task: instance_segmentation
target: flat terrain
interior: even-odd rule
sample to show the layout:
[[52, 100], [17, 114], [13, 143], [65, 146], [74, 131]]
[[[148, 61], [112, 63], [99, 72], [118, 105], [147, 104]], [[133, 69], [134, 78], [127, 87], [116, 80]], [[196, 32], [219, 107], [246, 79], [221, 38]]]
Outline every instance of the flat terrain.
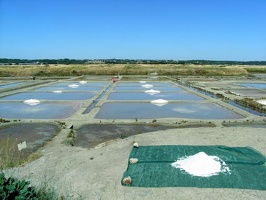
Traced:
[[233, 65], [208, 65], [178, 64], [91, 64], [69, 65], [54, 65], [49, 65], [10, 65], [6, 65], [0, 66], [0, 77], [18, 77], [25, 76], [23, 77], [32, 76], [42, 77], [49, 76], [70, 76], [93, 75], [146, 75], [152, 73], [157, 73], [160, 75], [176, 75], [191, 76], [232, 76], [247, 75], [250, 73], [266, 73], [266, 66]]
[[264, 128], [245, 128], [237, 127], [233, 128], [217, 127], [215, 128], [196, 128], [174, 129], [135, 135], [124, 139], [120, 139], [101, 144], [91, 149], [67, 146], [61, 143], [65, 138], [66, 131], [61, 131], [59, 135], [51, 142], [43, 148], [41, 158], [18, 168], [14, 168], [7, 171], [7, 174], [14, 175], [20, 178], [30, 179], [33, 185], [47, 184], [60, 192], [58, 193], [68, 197], [68, 199], [132, 199], [189, 199], [234, 199], [238, 200], [247, 199], [252, 200], [265, 199], [266, 191], [249, 190], [229, 189], [193, 188], [142, 188], [124, 187], [120, 183], [123, 174], [127, 167], [128, 157], [134, 142], [138, 142], [141, 145], [214, 145], [240, 146], [242, 147], [249, 146], [257, 150], [266, 155], [266, 140]]
[[[30, 180], [33, 186], [47, 185], [68, 199], [184, 199], [265, 199], [266, 191], [229, 189], [193, 188], [143, 188], [123, 187], [120, 182], [123, 174], [127, 167], [128, 159], [133, 143], [137, 142], [141, 145], [223, 145], [235, 147], [251, 147], [266, 155], [265, 115], [256, 115], [231, 105], [227, 102], [237, 99], [248, 98], [255, 100], [264, 98], [265, 89], [257, 89], [242, 86], [241, 83], [265, 83], [265, 76], [261, 75], [247, 76], [248, 71], [242, 68], [244, 76], [225, 77], [179, 76], [158, 76], [155, 81], [168, 81], [179, 86], [189, 92], [199, 96], [209, 102], [217, 104], [242, 116], [244, 118], [231, 120], [227, 119], [204, 119], [169, 118], [151, 119], [99, 119], [94, 118], [104, 102], [108, 102], [107, 98], [115, 85], [111, 81], [112, 76], [82, 76], [56, 77], [39, 77], [34, 81], [27, 77], [2, 78], [0, 83], [13, 82], [27, 79], [25, 87], [20, 85], [13, 89], [8, 88], [1, 91], [0, 97], [15, 94], [19, 92], [28, 92], [39, 87], [47, 86], [55, 82], [76, 82], [81, 80], [90, 81], [109, 81], [111, 86], [103, 97], [89, 113], [83, 114], [89, 105], [93, 103], [100, 93], [91, 99], [79, 101], [85, 104], [71, 116], [59, 121], [64, 125], [59, 133], [47, 144], [38, 150], [39, 158], [22, 166], [5, 170], [5, 174]], [[84, 133], [90, 132], [86, 135], [77, 135], [75, 146], [65, 145], [70, 125], [74, 125], [74, 130], [80, 130], [83, 125], [91, 126], [111, 125], [109, 131], [99, 127], [98, 134], [96, 129], [83, 129]], [[10, 124], [23, 123], [46, 123], [59, 124], [58, 119], [12, 119]], [[154, 81], [154, 76], [121, 76], [121, 82], [133, 81], [137, 82], [141, 80]], [[218, 95], [223, 98], [216, 98], [193, 89], [189, 86], [195, 87], [203, 91], [207, 91], [214, 95]], [[123, 125], [134, 125], [143, 126], [139, 129], [133, 127], [121, 129]], [[146, 128], [151, 124], [165, 127], [163, 128]], [[241, 93], [231, 93], [241, 89]], [[126, 66], [117, 66], [121, 70]], [[149, 72], [158, 72], [153, 68]], [[134, 70], [139, 69], [138, 65]], [[132, 69], [127, 66], [127, 70]]]

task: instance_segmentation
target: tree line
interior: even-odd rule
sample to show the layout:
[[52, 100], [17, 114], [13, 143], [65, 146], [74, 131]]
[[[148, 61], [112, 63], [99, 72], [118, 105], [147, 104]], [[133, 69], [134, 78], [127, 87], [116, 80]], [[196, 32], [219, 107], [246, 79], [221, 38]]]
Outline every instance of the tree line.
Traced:
[[205, 60], [163, 60], [141, 59], [142, 60], [134, 59], [70, 59], [66, 58], [62, 59], [18, 59], [0, 58], [0, 64], [4, 64], [8, 65], [17, 64], [15, 65], [22, 64], [20, 65], [27, 64], [36, 64], [34, 65], [43, 64], [67, 64], [65, 65], [74, 64], [86, 64], [95, 63], [116, 64], [169, 64], [181, 64], [186, 65], [184, 64], [205, 65], [266, 65], [266, 61], [227, 61]]

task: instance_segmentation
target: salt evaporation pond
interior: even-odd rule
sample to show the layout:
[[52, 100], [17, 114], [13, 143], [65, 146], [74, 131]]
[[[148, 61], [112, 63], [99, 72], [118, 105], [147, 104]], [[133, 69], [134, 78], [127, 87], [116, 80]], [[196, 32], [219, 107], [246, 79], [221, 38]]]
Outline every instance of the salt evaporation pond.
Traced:
[[5, 118], [27, 119], [63, 119], [69, 117], [74, 114], [74, 112], [81, 108], [83, 105], [83, 103], [77, 102], [41, 102], [40, 104], [36, 105], [29, 105], [25, 104], [22, 102], [0, 102], [0, 117]]
[[104, 87], [108, 85], [108, 83], [106, 82], [91, 82], [81, 81], [79, 82], [66, 82], [54, 84], [51, 86], [56, 87], [68, 87], [70, 85], [78, 85], [80, 87], [86, 87], [90, 86], [97, 87]]
[[[172, 126], [174, 127], [168, 126], [163, 126], [152, 124], [145, 125], [133, 124], [86, 124], [79, 127], [81, 128], [76, 129], [77, 135], [75, 139], [75, 146], [80, 146], [86, 148], [91, 148], [95, 146], [104, 142], [116, 139], [123, 137], [128, 137], [133, 135], [137, 133], [139, 134], [142, 133], [152, 132], [162, 130], [172, 129], [176, 127]], [[100, 135], [98, 134], [101, 133]]]
[[76, 88], [72, 88], [67, 86], [44, 86], [46, 87], [41, 87], [34, 90], [32, 91], [98, 91], [103, 90], [103, 87], [99, 86], [80, 86]]
[[[0, 147], [2, 151], [0, 151], [0, 158], [3, 158], [3, 160], [0, 159], [0, 165], [2, 165], [5, 161], [6, 156], [8, 156], [8, 161], [14, 163], [12, 164], [20, 163], [26, 159], [30, 154], [42, 147], [45, 142], [51, 140], [53, 136], [54, 136], [58, 133], [60, 129], [57, 125], [53, 124], [43, 123], [28, 123], [24, 124], [19, 123], [15, 124], [4, 125], [0, 126]], [[18, 150], [18, 144], [22, 142], [26, 141], [26, 148], [22, 152]]]
[[215, 104], [209, 103], [169, 103], [165, 105], [161, 106], [157, 106], [150, 103], [125, 103], [119, 102], [117, 103], [113, 102], [109, 102], [103, 104], [100, 110], [96, 115], [95, 118], [102, 119], [145, 119], [168, 118], [177, 118], [200, 119], [242, 119], [243, 117], [227, 109]]
[[168, 82], [154, 82], [145, 81], [141, 82], [121, 82], [117, 83], [117, 86], [122, 87], [120, 86], [125, 87], [138, 87], [144, 85], [152, 85], [154, 87], [175, 87], [177, 86], [173, 84]]
[[172, 93], [164, 92], [152, 95], [144, 92], [131, 92], [133, 93], [125, 92], [113, 92], [108, 96], [108, 100], [154, 100], [159, 99], [178, 100], [204, 100], [204, 99], [196, 95], [188, 93]]
[[145, 91], [151, 89], [162, 91], [177, 92], [186, 91], [181, 88], [176, 86], [172, 87], [160, 87], [154, 86], [151, 88], [147, 88], [141, 87], [141, 85], [137, 86], [115, 86], [113, 90], [118, 91], [134, 91], [132, 90], [137, 91]]
[[24, 84], [20, 82], [18, 83], [10, 83], [2, 85], [0, 85], [0, 89], [3, 89], [17, 86]]
[[266, 89], [266, 83], [241, 83], [240, 85], [247, 87], [250, 87], [260, 89]]
[[56, 133], [60, 130], [58, 126], [54, 124], [40, 123], [29, 123], [24, 124], [20, 124], [1, 126], [0, 129], [0, 140], [7, 139], [11, 139], [9, 140], [16, 139], [18, 143], [22, 141], [26, 141], [27, 143], [27, 149], [35, 149], [39, 147], [47, 140], [51, 139]]
[[255, 89], [233, 89], [229, 91], [237, 95], [249, 97], [266, 97], [266, 91]]
[[20, 100], [33, 99], [52, 100], [84, 100], [91, 99], [97, 92], [56, 92], [52, 91], [54, 92], [30, 92], [20, 93], [0, 98], [2, 100]]

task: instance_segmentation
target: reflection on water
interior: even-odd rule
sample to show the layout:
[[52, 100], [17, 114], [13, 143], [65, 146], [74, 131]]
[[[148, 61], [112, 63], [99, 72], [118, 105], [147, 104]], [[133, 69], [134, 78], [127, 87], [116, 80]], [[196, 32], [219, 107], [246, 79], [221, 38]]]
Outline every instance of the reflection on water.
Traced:
[[32, 92], [20, 93], [4, 97], [1, 98], [1, 100], [19, 100], [34, 99], [53, 100], [83, 100], [90, 99], [98, 92], [70, 92], [60, 93], [56, 92], [52, 91], [54, 92]]
[[[151, 89], [149, 88], [150, 89], [145, 88], [140, 86], [118, 86], [114, 87], [114, 89], [112, 90], [119, 91], [129, 91], [133, 90], [138, 91], [145, 91]], [[175, 92], [186, 91], [181, 88], [177, 87], [161, 87], [156, 86], [152, 87], [152, 89], [162, 91], [168, 91]]]
[[266, 83], [243, 83], [240, 85], [247, 87], [251, 87], [259, 89], [266, 89]]
[[62, 83], [58, 83], [51, 86], [56, 87], [68, 87], [70, 85], [78, 85], [80, 87], [104, 87], [108, 85], [108, 82], [64, 82]]
[[143, 82], [139, 81], [141, 82], [127, 82], [129, 83], [123, 82], [117, 83], [117, 86], [122, 87], [137, 87], [145, 85], [151, 85], [155, 87], [175, 87], [177, 86], [173, 84], [168, 82], [153, 82], [141, 81]]
[[81, 86], [76, 88], [72, 88], [67, 86], [48, 86], [44, 87], [38, 88], [32, 91], [96, 91], [103, 90], [103, 87], [97, 86]]
[[11, 84], [0, 85], [0, 89], [6, 89], [4, 88], [14, 87], [22, 84], [24, 84], [20, 82], [18, 83], [9, 83]]
[[25, 104], [22, 102], [11, 103], [7, 102], [0, 102], [0, 117], [4, 118], [29, 119], [61, 119], [66, 118], [70, 116], [77, 110], [81, 108], [83, 104], [78, 102], [71, 102], [73, 103], [67, 102], [46, 102], [38, 104], [39, 105], [32, 106]]
[[99, 112], [97, 113], [96, 118], [101, 119], [144, 119], [167, 118], [178, 118], [201, 119], [239, 119], [243, 118], [243, 117], [235, 113], [215, 104], [207, 103], [170, 103], [160, 107], [154, 105], [149, 103], [104, 103], [101, 108]]
[[108, 100], [154, 100], [158, 99], [175, 100], [202, 100], [204, 99], [196, 95], [188, 93], [169, 93], [165, 92], [151, 95], [144, 92], [140, 92], [128, 93], [127, 92], [121, 93], [117, 92], [113, 92], [108, 96]]

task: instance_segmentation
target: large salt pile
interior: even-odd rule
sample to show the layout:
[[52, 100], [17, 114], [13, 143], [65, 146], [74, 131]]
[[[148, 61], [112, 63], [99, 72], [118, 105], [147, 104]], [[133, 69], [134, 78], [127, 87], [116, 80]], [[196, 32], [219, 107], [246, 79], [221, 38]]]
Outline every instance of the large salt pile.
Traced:
[[52, 92], [55, 93], [62, 93], [62, 91], [58, 91], [60, 90], [56, 91], [58, 90]]
[[142, 87], [147, 88], [152, 88], [153, 86], [154, 85], [146, 84], [144, 85], [142, 85]]
[[88, 82], [86, 81], [81, 81], [78, 83], [82, 84], [86, 84]]
[[158, 106], [162, 106], [167, 104], [169, 102], [166, 100], [162, 99], [158, 99], [156, 100], [152, 100], [151, 103]]
[[68, 87], [73, 88], [78, 88], [80, 86], [76, 84], [70, 84], [72, 85], [68, 85]]
[[179, 168], [192, 175], [193, 176], [209, 177], [210, 176], [217, 175], [220, 173], [229, 173], [230, 175], [230, 171], [229, 167], [227, 167], [225, 162], [218, 157], [216, 156], [209, 156], [205, 153], [204, 152], [200, 152], [192, 156], [184, 157], [183, 157], [179, 159], [175, 162], [171, 164], [174, 168]]
[[263, 100], [257, 100], [257, 102], [263, 105], [266, 105], [266, 99], [261, 99]]
[[157, 94], [161, 92], [160, 91], [151, 89], [152, 90], [148, 90], [144, 92], [147, 93], [151, 95]]
[[41, 102], [40, 101], [36, 99], [27, 99], [29, 100], [25, 100], [24, 103], [32, 106], [37, 105]]
[[145, 81], [139, 81], [139, 83], [144, 84], [147, 82]]

